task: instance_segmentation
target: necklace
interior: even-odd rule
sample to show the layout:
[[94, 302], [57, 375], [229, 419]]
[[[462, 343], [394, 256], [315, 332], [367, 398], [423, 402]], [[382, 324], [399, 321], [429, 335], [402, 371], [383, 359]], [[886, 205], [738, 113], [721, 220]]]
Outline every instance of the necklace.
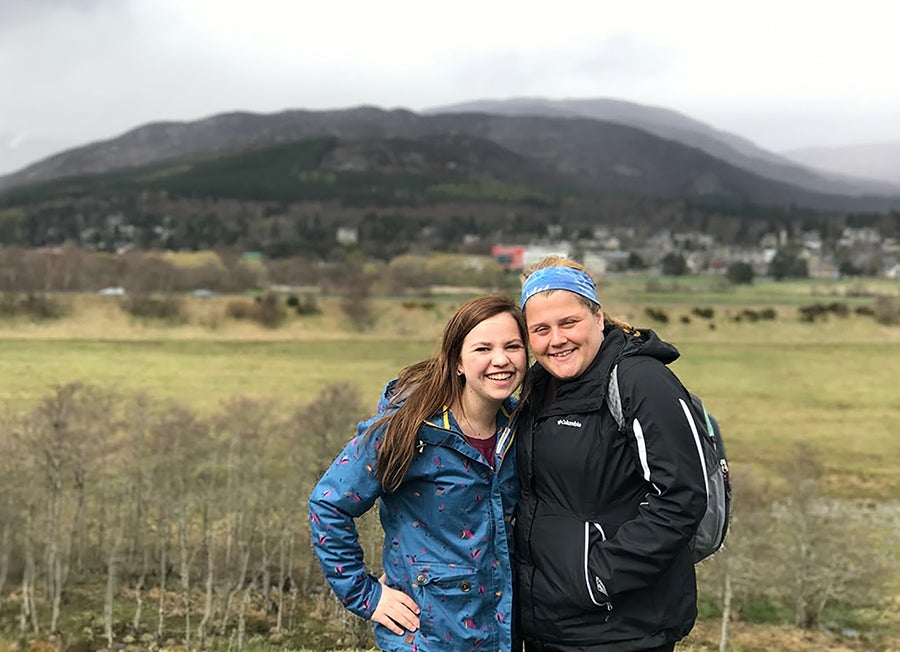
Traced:
[[[474, 428], [471, 422], [465, 412], [462, 412], [462, 416], [467, 425], [469, 430], [472, 434], [470, 436], [477, 439], [487, 439], [494, 433], [487, 435], [483, 435], [479, 430]], [[496, 428], [495, 422], [492, 428], [489, 425], [489, 433], [492, 429], [495, 432]]]

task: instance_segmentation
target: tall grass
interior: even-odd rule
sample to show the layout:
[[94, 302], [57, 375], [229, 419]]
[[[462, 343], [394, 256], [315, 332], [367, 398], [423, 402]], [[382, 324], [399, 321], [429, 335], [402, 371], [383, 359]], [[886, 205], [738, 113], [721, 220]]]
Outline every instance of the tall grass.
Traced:
[[[373, 407], [381, 387], [403, 367], [434, 352], [445, 319], [465, 298], [435, 298], [422, 309], [401, 300], [374, 300], [374, 328], [357, 334], [341, 312], [338, 299], [322, 299], [320, 314], [298, 315], [292, 310], [281, 327], [271, 328], [224, 317], [228, 297], [184, 301], [188, 322], [177, 326], [130, 320], [114, 299], [85, 296], [71, 298], [71, 315], [52, 322], [0, 322], [0, 401], [17, 408], [33, 404], [55, 385], [81, 380], [178, 399], [204, 412], [214, 411], [222, 401], [237, 395], [306, 402], [328, 383], [345, 379], [357, 383]], [[828, 471], [828, 490], [838, 496], [900, 497], [900, 450], [896, 443], [900, 404], [895, 382], [900, 375], [900, 327], [879, 324], [870, 316], [851, 314], [810, 323], [800, 321], [795, 300], [810, 293], [811, 284], [796, 284], [784, 303], [772, 303], [776, 319], [763, 322], [733, 321], [748, 304], [680, 301], [652, 304], [669, 315], [668, 324], [649, 324], [640, 295], [624, 297], [607, 291], [609, 311], [642, 327], [651, 326], [683, 352], [673, 368], [690, 388], [700, 394], [721, 423], [732, 463], [768, 475], [798, 440], [812, 442], [821, 452]], [[698, 317], [695, 307], [712, 307], [712, 318]]]

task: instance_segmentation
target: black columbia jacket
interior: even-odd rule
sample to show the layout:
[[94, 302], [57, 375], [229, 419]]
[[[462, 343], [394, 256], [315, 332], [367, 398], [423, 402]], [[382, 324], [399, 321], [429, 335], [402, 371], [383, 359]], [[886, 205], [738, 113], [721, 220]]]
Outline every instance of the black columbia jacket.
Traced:
[[[689, 395], [675, 375], [664, 366], [678, 358], [678, 351], [648, 330], [636, 336], [609, 325], [597, 357], [581, 377], [558, 385], [554, 401], [542, 406], [550, 376], [538, 363], [531, 368], [532, 388], [525, 403], [517, 436], [517, 459], [522, 491], [515, 522], [515, 566], [518, 627], [523, 638], [537, 649], [566, 651], [639, 650], [674, 642], [689, 633], [696, 617], [696, 580], [688, 544], [704, 512], [707, 498], [698, 441], [692, 431]], [[625, 422], [632, 425], [622, 434], [605, 404], [609, 373], [617, 361]]]

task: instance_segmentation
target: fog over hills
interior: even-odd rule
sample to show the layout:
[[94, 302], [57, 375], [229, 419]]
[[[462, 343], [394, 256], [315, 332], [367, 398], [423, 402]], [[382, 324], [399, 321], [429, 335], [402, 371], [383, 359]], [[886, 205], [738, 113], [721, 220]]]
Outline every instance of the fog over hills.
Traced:
[[900, 142], [891, 142], [887, 143], [866, 144], [826, 147], [810, 147], [786, 151], [783, 155], [804, 165], [826, 171], [831, 173], [876, 179], [884, 182], [900, 185]]
[[832, 194], [900, 194], [900, 175], [886, 178], [880, 174], [873, 175], [825, 166], [817, 166], [818, 170], [809, 169], [810, 163], [802, 158], [788, 157], [765, 150], [747, 139], [718, 129], [673, 110], [610, 98], [554, 100], [543, 98], [515, 98], [504, 100], [481, 100], [431, 108], [425, 113], [478, 112], [506, 115], [541, 115], [553, 117], [586, 117], [629, 125], [701, 150], [738, 167], [768, 178], [799, 186], [808, 190]]

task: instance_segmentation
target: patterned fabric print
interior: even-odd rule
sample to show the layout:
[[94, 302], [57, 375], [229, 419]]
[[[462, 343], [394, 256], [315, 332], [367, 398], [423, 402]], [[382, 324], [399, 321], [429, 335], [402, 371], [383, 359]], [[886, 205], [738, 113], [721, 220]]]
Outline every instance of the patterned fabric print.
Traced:
[[334, 591], [348, 609], [365, 618], [371, 618], [382, 592], [376, 577], [366, 571], [353, 519], [365, 513], [380, 498], [380, 517], [384, 533], [383, 564], [389, 586], [407, 592], [420, 606], [420, 630], [399, 637], [380, 625], [375, 624], [376, 641], [382, 650], [507, 650], [511, 648], [511, 519], [518, 496], [518, 484], [507, 419], [515, 403], [510, 399], [498, 415], [500, 430], [493, 471], [478, 451], [467, 442], [447, 409], [420, 427], [417, 454], [399, 491], [384, 495], [374, 473], [379, 436], [362, 436], [371, 421], [360, 424], [357, 434], [321, 479], [310, 497], [310, 519], [315, 552]]

